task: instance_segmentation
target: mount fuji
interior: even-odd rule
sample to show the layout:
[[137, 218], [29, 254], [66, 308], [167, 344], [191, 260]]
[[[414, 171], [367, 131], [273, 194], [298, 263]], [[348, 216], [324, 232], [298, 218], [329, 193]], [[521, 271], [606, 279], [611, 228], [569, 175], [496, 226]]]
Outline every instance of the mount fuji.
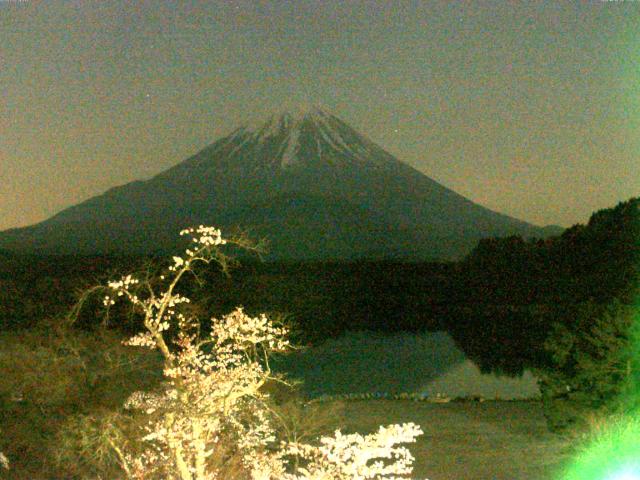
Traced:
[[527, 237], [543, 237], [559, 233], [559, 227], [539, 227], [485, 208], [443, 186], [407, 164], [403, 163], [335, 116], [314, 107], [303, 112], [274, 115], [263, 123], [242, 126], [184, 161], [146, 181], [135, 181], [109, 190], [103, 194], [66, 209], [45, 221], [32, 226], [0, 232], [0, 248], [16, 252], [69, 254], [146, 253], [164, 253], [177, 248], [181, 228], [207, 223], [225, 230], [239, 226], [253, 237], [266, 237], [270, 245], [268, 258], [286, 260], [372, 259], [447, 260], [459, 258], [470, 251], [481, 237], [520, 235]]

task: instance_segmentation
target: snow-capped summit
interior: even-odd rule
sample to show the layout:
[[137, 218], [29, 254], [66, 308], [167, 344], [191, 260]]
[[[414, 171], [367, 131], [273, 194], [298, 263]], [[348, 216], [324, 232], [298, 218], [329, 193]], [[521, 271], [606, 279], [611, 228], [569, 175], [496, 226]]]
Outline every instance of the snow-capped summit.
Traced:
[[252, 122], [238, 128], [227, 138], [229, 142], [235, 142], [237, 150], [251, 148], [259, 150], [263, 145], [277, 142], [280, 146], [271, 161], [284, 167], [303, 162], [328, 160], [335, 162], [340, 156], [342, 161], [355, 161], [364, 162], [380, 160], [380, 150], [375, 144], [358, 133], [338, 118], [328, 113], [316, 105], [303, 105], [296, 108], [288, 109], [276, 114], [272, 114], [266, 121]]
[[451, 259], [466, 254], [481, 237], [515, 234], [544, 237], [544, 230], [516, 219], [486, 209], [443, 186], [393, 156], [326, 110], [312, 106], [287, 111], [241, 126], [188, 159], [146, 181], [139, 181], [111, 189], [104, 194], [72, 207], [37, 225], [0, 233], [0, 249], [66, 253], [144, 252], [174, 249], [179, 230], [190, 225], [208, 224], [227, 229], [238, 225], [271, 242], [271, 258], [304, 259], [341, 259], [390, 257], [409, 259]]

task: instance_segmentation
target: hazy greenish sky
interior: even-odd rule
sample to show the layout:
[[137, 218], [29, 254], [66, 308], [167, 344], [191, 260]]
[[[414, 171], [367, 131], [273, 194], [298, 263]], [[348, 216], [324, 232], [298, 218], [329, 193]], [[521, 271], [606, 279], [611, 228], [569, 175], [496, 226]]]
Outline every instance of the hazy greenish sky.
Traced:
[[243, 122], [300, 101], [320, 104], [403, 160], [448, 187], [485, 206], [534, 223], [567, 225], [586, 221], [590, 213], [640, 193], [640, 1], [541, 2], [339, 1], [225, 1], [68, 1], [0, 0], [0, 229], [34, 223], [118, 184], [150, 177], [185, 159]]

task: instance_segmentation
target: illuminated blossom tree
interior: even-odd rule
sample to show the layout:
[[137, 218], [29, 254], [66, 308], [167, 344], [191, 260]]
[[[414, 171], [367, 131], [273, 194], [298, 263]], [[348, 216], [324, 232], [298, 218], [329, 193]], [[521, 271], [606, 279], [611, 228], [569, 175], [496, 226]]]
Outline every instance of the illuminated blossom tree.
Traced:
[[275, 419], [262, 387], [269, 381], [285, 381], [272, 373], [269, 363], [270, 353], [285, 351], [289, 346], [286, 329], [275, 325], [263, 315], [252, 317], [239, 308], [219, 319], [213, 318], [205, 331], [198, 320], [189, 316], [183, 308], [191, 300], [178, 292], [181, 279], [197, 264], [214, 262], [226, 269], [227, 258], [219, 248], [228, 243], [244, 244], [223, 239], [219, 230], [210, 227], [182, 230], [181, 234], [190, 237], [192, 243], [183, 256], [174, 256], [167, 272], [156, 279], [140, 280], [129, 275], [108, 284], [109, 293], [103, 300], [107, 307], [114, 305], [119, 298], [127, 300], [143, 317], [144, 331], [127, 340], [127, 345], [160, 350], [164, 360], [164, 381], [158, 391], [133, 393], [125, 404], [126, 408], [138, 411], [147, 420], [140, 438], [145, 446], [142, 452], [114, 446], [122, 468], [129, 478], [167, 478], [185, 480], [207, 480], [233, 478], [259, 480], [382, 479], [411, 474], [413, 458], [407, 449], [396, 444], [414, 441], [422, 432], [419, 427], [411, 423], [380, 428], [378, 432], [364, 437], [358, 434], [344, 435], [337, 431], [334, 437], [322, 437], [317, 445], [278, 441]]

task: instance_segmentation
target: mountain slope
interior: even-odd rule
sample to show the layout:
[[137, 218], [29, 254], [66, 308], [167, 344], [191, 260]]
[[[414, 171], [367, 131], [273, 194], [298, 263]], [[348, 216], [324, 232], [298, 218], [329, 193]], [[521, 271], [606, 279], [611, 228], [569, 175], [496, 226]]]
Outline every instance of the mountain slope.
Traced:
[[315, 108], [304, 113], [275, 115], [262, 125], [243, 126], [179, 164], [146, 181], [137, 181], [109, 190], [104, 194], [72, 207], [37, 225], [0, 232], [0, 249], [68, 253], [130, 253], [160, 251], [176, 248], [176, 233], [185, 226], [203, 223], [226, 227], [241, 225], [257, 236], [267, 236], [271, 244], [271, 258], [324, 258], [395, 257], [415, 259], [452, 259], [467, 253], [481, 237], [513, 234], [546, 237], [544, 230], [527, 223], [486, 209], [448, 189], [408, 165], [401, 162], [334, 116]]

